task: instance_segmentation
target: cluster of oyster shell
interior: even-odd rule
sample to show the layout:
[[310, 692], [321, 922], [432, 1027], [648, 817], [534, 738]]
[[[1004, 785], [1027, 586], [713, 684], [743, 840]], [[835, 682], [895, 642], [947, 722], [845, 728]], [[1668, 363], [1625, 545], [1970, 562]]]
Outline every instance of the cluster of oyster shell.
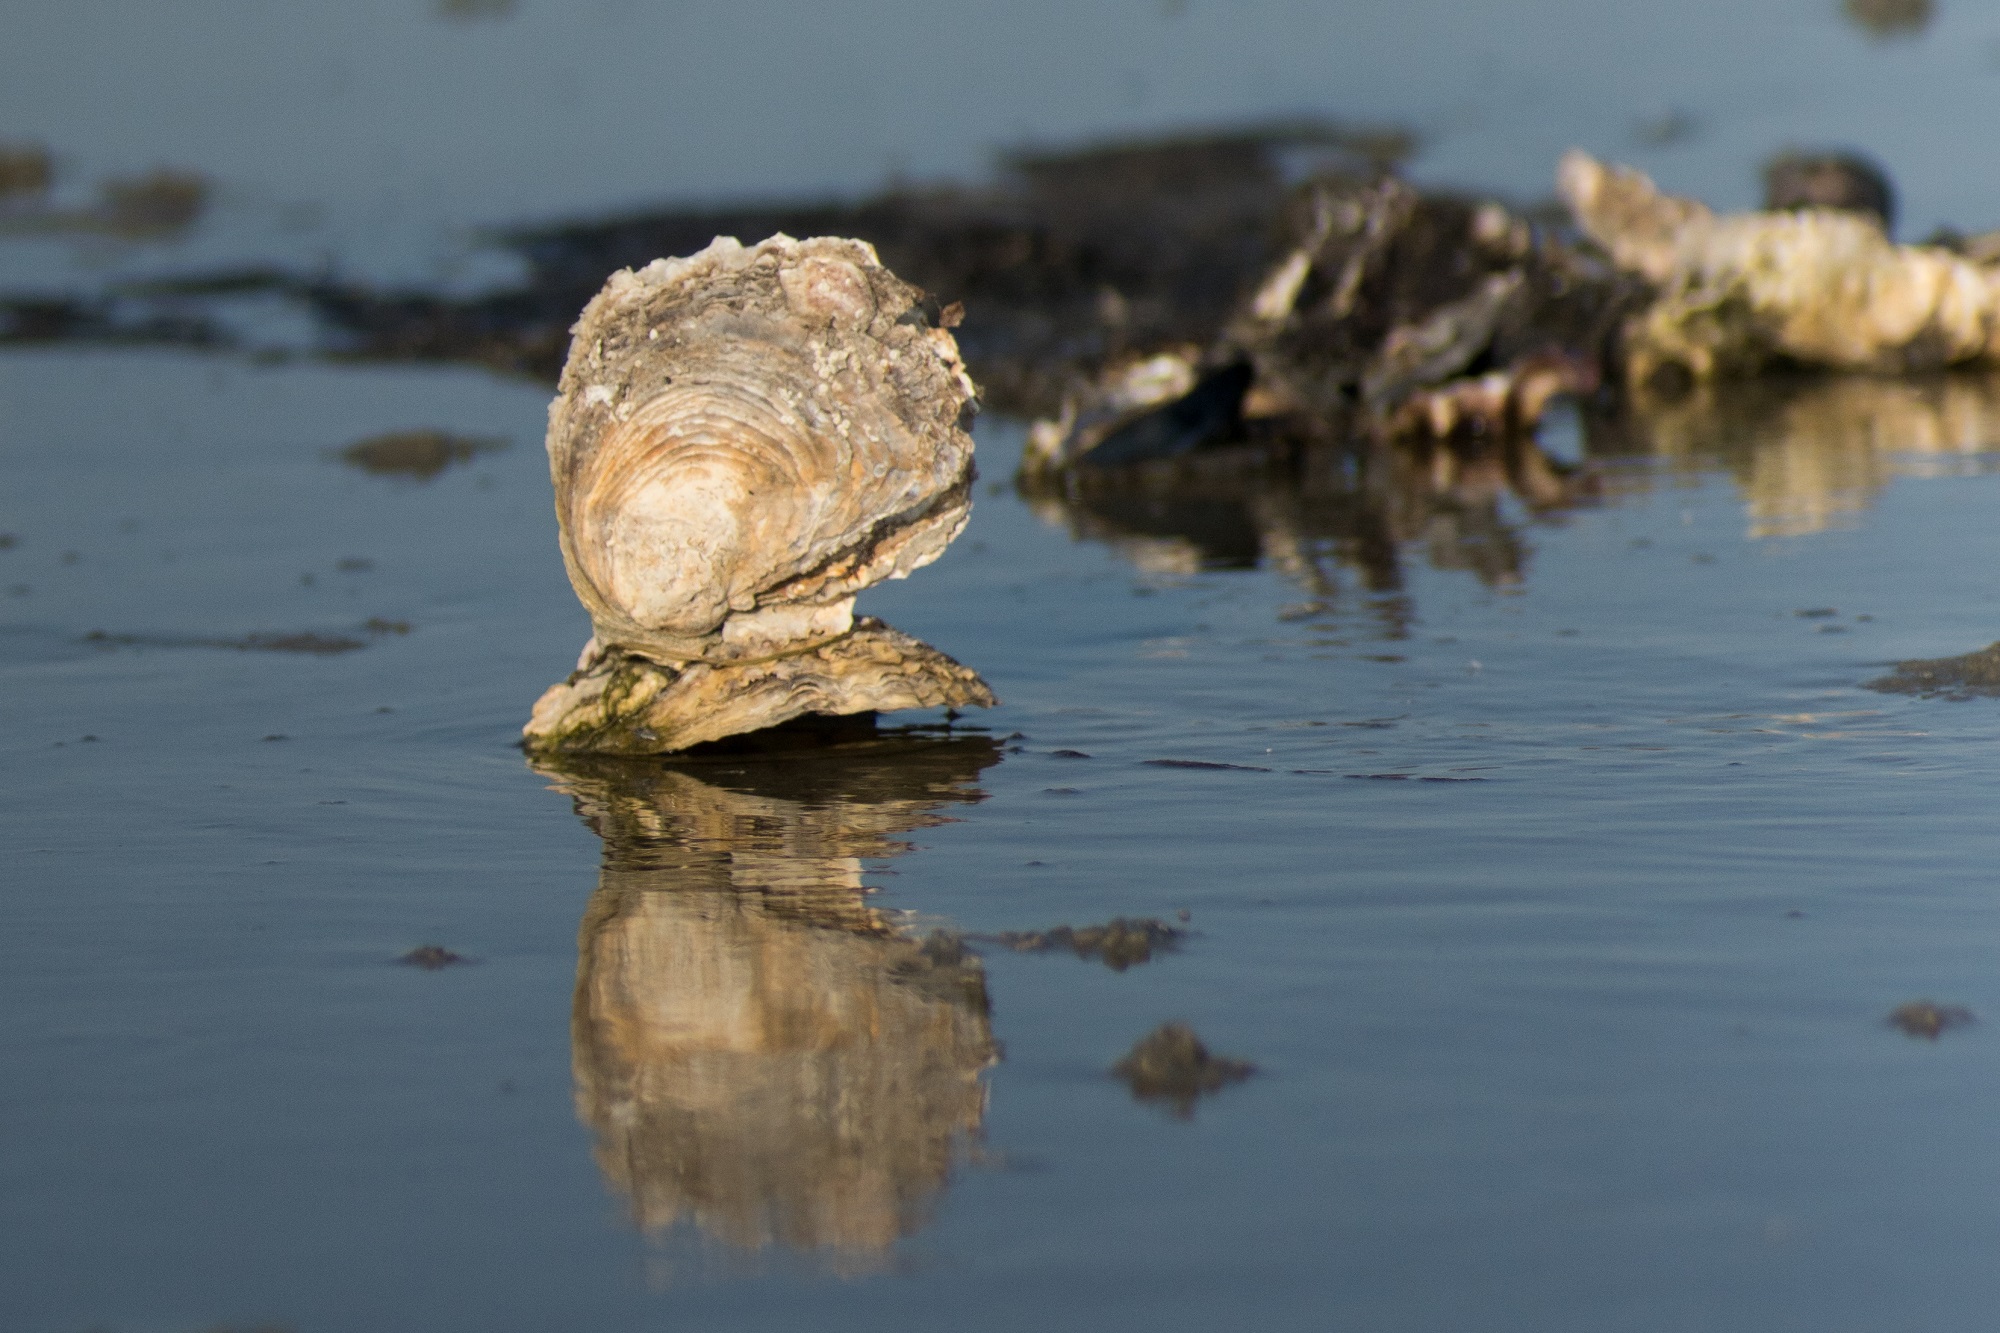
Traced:
[[1896, 245], [1883, 228], [1887, 189], [1875, 209], [1813, 207], [1718, 215], [1700, 202], [1664, 193], [1642, 172], [1601, 162], [1573, 149], [1558, 166], [1558, 189], [1583, 232], [1604, 249], [1619, 268], [1646, 280], [1654, 297], [1623, 329], [1626, 378], [1642, 386], [1668, 366], [1695, 380], [1757, 373], [1784, 363], [1841, 371], [1897, 374], [2000, 362], [2000, 267], [1939, 245]]
[[786, 722], [799, 716], [993, 704], [979, 676], [931, 647], [853, 611], [857, 592], [933, 562], [964, 527], [972, 503], [974, 390], [951, 334], [920, 291], [893, 276], [864, 241], [776, 236], [750, 248], [721, 237], [700, 253], [614, 274], [579, 319], [550, 417], [547, 442], [565, 567], [595, 630], [572, 675], [542, 695], [523, 734], [531, 750], [662, 753]]

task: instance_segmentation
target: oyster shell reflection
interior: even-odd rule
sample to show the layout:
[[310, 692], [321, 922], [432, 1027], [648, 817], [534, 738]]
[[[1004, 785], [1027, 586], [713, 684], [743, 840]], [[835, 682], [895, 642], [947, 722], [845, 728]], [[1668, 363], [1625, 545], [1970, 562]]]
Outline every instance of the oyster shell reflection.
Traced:
[[[1437, 441], [1265, 439], [1187, 454], [1177, 459], [1122, 468], [1021, 475], [1016, 484], [1034, 512], [1079, 540], [1103, 542], [1148, 575], [1183, 576], [1210, 569], [1272, 568], [1302, 587], [1322, 610], [1338, 603], [1345, 572], [1391, 623], [1410, 610], [1401, 598], [1406, 562], [1413, 554], [1437, 569], [1470, 571], [1490, 588], [1515, 586], [1526, 580], [1532, 524], [1560, 521], [1566, 510], [1649, 490], [1660, 481], [1725, 470], [1743, 494], [1747, 538], [1802, 537], [1854, 522], [1894, 478], [1980, 474], [2000, 468], [2000, 375], [1961, 372], [1919, 377], [1785, 375], [1702, 384], [1677, 397], [1649, 394], [1581, 411], [1581, 464], [1564, 464], [1528, 435]], [[1620, 467], [1629, 458], [1666, 466]]]
[[1024, 474], [1016, 481], [1026, 502], [1047, 522], [1067, 528], [1075, 539], [1106, 542], [1146, 574], [1187, 575], [1206, 569], [1276, 568], [1323, 605], [1338, 601], [1347, 569], [1378, 612], [1397, 620], [1407, 551], [1418, 551], [1434, 568], [1468, 570], [1489, 586], [1505, 588], [1523, 581], [1529, 552], [1522, 521], [1550, 518], [1594, 496], [1596, 475], [1558, 463], [1529, 436], [1505, 436], [1488, 440], [1396, 443], [1277, 439], [1249, 442], [1119, 469], [1074, 469], [1054, 475]]
[[1620, 415], [1591, 417], [1585, 433], [1591, 455], [1650, 454], [1687, 473], [1723, 468], [1732, 475], [1744, 499], [1747, 537], [1800, 537], [1854, 522], [1895, 476], [1943, 476], [1992, 471], [2000, 444], [2000, 375], [1960, 373], [1921, 377], [1783, 376], [1698, 386], [1680, 397], [1644, 397]]
[[985, 1113], [982, 1071], [996, 1059], [981, 965], [943, 937], [920, 941], [864, 900], [863, 861], [910, 851], [898, 835], [947, 821], [946, 808], [983, 798], [973, 781], [999, 754], [990, 739], [884, 739], [805, 752], [690, 762], [536, 760], [605, 842], [601, 877], [580, 925], [572, 1033], [576, 1110], [595, 1135], [598, 1166], [648, 1234], [689, 1223], [705, 1237], [742, 1251], [798, 1249], [847, 1274], [882, 1266], [894, 1241], [918, 1231]]

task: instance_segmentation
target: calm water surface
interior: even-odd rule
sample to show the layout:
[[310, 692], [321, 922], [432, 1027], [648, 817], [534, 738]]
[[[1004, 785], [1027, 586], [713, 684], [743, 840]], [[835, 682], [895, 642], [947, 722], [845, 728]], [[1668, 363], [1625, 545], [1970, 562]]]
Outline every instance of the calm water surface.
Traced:
[[[525, 707], [587, 632], [554, 560], [536, 389], [468, 372], [252, 366], [172, 354], [40, 352], [0, 358], [6, 475], [7, 892], [3, 898], [5, 1323], [22, 1329], [373, 1328], [869, 1327], [950, 1318], [974, 1326], [1970, 1328], [1999, 1293], [1998, 1067], [1982, 1028], [1914, 1042], [1882, 1026], [1890, 1006], [1925, 994], [1994, 1014], [1995, 705], [1904, 700], [1859, 689], [1890, 658], [1962, 651], [1994, 636], [1995, 486], [1982, 453], [1899, 451], [1937, 424], [1905, 403], [1867, 440], [1785, 435], [1785, 416], [1715, 413], [1708, 454], [1607, 457], [1608, 501], [1540, 525], [1505, 498], [1487, 515], [1435, 507], [1386, 572], [1324, 508], [1238, 552], [1128, 525], [989, 485], [966, 537], [921, 578], [870, 595], [871, 609], [980, 666], [1007, 702], [964, 739], [874, 743], [801, 761], [712, 761], [644, 775], [533, 771], [510, 746]], [[926, 961], [911, 932], [1016, 930], [1188, 910], [1186, 947], [1119, 974], [1083, 960], [988, 949], [983, 973]], [[1172, 1018], [1264, 1071], [1179, 1118], [1135, 1101], [1104, 1071], [1140, 1034]], [[369, 432], [441, 422], [515, 442], [425, 482], [361, 474], [327, 452]], [[305, 630], [370, 644], [331, 656], [204, 645]], [[389, 961], [433, 941], [479, 961], [430, 974]], [[980, 445], [988, 477], [1007, 477], [1018, 431], [989, 422]]]
[[[1597, 469], [1595, 503], [1537, 514], [1492, 477], [1238, 476], [1182, 491], [1071, 497], [1015, 493], [1018, 423], [980, 423], [981, 495], [970, 529], [940, 563], [862, 605], [980, 669], [1006, 703], [958, 727], [786, 758], [538, 771], [511, 746], [528, 706], [588, 635], [557, 560], [541, 436], [546, 389], [474, 372], [53, 348], [0, 354], [0, 764], [0, 1326], [36, 1332], [871, 1328], [1922, 1331], [1986, 1327], [2000, 1295], [1998, 703], [1916, 700], [1863, 689], [1893, 659], [1963, 653], [2000, 637], [2000, 385], [1798, 385], [1686, 402], [1633, 423], [1555, 421], [1544, 447]], [[184, 83], [153, 120], [78, 90], [166, 78], [140, 55], [172, 46], [137, 6], [78, 6], [119, 32], [64, 90], [7, 76], [13, 131], [53, 140], [88, 172], [176, 159], [237, 184], [183, 249], [0, 242], [7, 273], [61, 285], [228, 255], [300, 253], [277, 204], [313, 195], [338, 263], [425, 274], [458, 225], [668, 193], [866, 187], [901, 150], [923, 171], [969, 168], [994, 142], [1301, 107], [1385, 118], [1485, 106], [1423, 169], [1470, 178], [1479, 143], [1511, 145], [1487, 183], [1532, 194], [1568, 136], [1615, 151], [1635, 117], [1685, 102], [1707, 129], [1654, 162], [1746, 196], [1754, 160], [1782, 137], [1856, 140], [1887, 155], [1917, 201], [1912, 225], [2000, 217], [2000, 177], [1952, 170], [1988, 88], [1979, 6], [1949, 4], [1921, 35], [1871, 42], [1825, 5], [1737, 7], [1711, 43], [1697, 11], [1618, 9], [1593, 28], [1555, 4], [1486, 14], [1466, 37], [1441, 7], [1354, 8], [1349, 46], [1280, 5], [1234, 27], [1203, 4], [1084, 7], [1100, 56], [1144, 22], [1151, 82], [1060, 80], [1071, 103], [1022, 96], [1028, 63], [980, 65], [976, 30], [895, 27], [936, 102], [973, 108], [913, 148], [873, 129], [851, 144], [789, 102], [686, 123], [687, 171], [628, 181], [594, 142], [554, 166], [517, 165], [473, 114], [615, 118], [674, 81], [567, 74], [595, 33], [668, 24], [650, 8], [602, 4], [566, 28], [530, 0], [511, 18], [449, 20], [418, 4], [261, 27], [215, 5], [181, 35], [264, 73]], [[1178, 1115], [1134, 1100], [1107, 1069], [1139, 1036], [1172, 1019], [1261, 1072]], [[983, 945], [983, 966], [921, 941], [1186, 911], [1184, 946], [1128, 969]], [[420, 102], [368, 95], [367, 77], [424, 56], [464, 117], [374, 175], [366, 153]], [[425, 479], [365, 474], [336, 453], [380, 432], [429, 428], [508, 443]], [[323, 127], [326, 91], [357, 109], [316, 177], [232, 104]], [[71, 10], [20, 13], [3, 61], [56, 73]], [[1988, 1023], [1921, 1042], [1884, 1026], [1891, 1007], [1922, 996], [1970, 1007]], [[429, 154], [460, 164], [426, 212], [394, 183]], [[1174, 80], [1207, 24], [1235, 81]], [[279, 52], [313, 49], [350, 81], [288, 86]], [[521, 110], [433, 51], [474, 44]], [[1405, 88], [1322, 86], [1369, 64], [1415, 70]], [[427, 943], [473, 960], [431, 973], [392, 960]], [[349, 652], [269, 651], [308, 632]], [[1629, 82], [1583, 57], [1626, 50]]]

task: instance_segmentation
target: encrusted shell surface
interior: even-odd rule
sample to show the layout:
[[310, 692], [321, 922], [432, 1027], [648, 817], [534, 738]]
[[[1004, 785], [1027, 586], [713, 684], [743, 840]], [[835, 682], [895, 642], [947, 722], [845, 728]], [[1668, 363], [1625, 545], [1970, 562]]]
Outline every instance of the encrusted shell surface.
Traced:
[[1558, 188], [1583, 230], [1628, 271], [1641, 275], [1658, 289], [1654, 301], [1623, 329], [1627, 378], [1643, 385], [1664, 367], [1677, 367], [1699, 379], [1788, 363], [1839, 370], [1896, 373], [2000, 361], [2000, 274], [1940, 247], [1894, 245], [1873, 218], [1835, 209], [1717, 215], [1697, 202], [1668, 195], [1638, 171], [1609, 165], [1573, 149], [1559, 167]]
[[975, 395], [951, 335], [926, 317], [922, 293], [888, 273], [867, 243], [830, 237], [797, 241], [779, 234], [751, 248], [721, 237], [695, 256], [617, 273], [581, 315], [550, 417], [548, 447], [565, 563], [602, 646], [672, 663], [746, 657], [849, 628], [855, 591], [930, 563], [958, 533], [969, 512], [973, 445], [965, 426]]

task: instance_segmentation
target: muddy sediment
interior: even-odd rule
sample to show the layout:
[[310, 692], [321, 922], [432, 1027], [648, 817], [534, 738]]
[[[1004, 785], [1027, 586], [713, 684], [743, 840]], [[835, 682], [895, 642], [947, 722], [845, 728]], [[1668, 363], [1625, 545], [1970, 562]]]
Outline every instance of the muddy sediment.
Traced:
[[384, 433], [366, 438], [340, 449], [338, 456], [341, 462], [373, 475], [399, 476], [426, 482], [450, 467], [505, 448], [507, 441], [495, 438], [462, 436], [434, 429], [418, 429]]
[[[988, 406], [1024, 415], [1057, 408], [1072, 378], [1134, 351], [1209, 342], [1231, 317], [1245, 285], [1266, 269], [1278, 240], [1277, 225], [1299, 163], [1329, 165], [1357, 181], [1379, 171], [1401, 146], [1388, 135], [1356, 135], [1323, 125], [1303, 124], [1010, 157], [992, 185], [896, 188], [860, 201], [658, 210], [602, 220], [501, 232], [496, 241], [525, 259], [529, 276], [522, 286], [473, 299], [300, 280], [288, 288], [318, 311], [344, 353], [376, 359], [474, 361], [552, 381], [560, 368], [577, 313], [613, 271], [703, 249], [714, 237], [849, 236], [872, 243], [885, 266], [933, 295], [938, 307], [963, 301], [969, 317], [957, 336]], [[81, 327], [88, 311], [43, 314], [51, 328], [64, 316]]]
[[[1330, 313], [1353, 326], [1313, 356], [1319, 392], [1366, 369], [1355, 348], [1379, 343], [1382, 332], [1466, 296], [1490, 273], [1526, 264], [1525, 284], [1576, 320], [1575, 298], [1597, 299], [1562, 260], [1527, 243], [1528, 226], [1487, 201], [1418, 194], [1387, 174], [1410, 145], [1408, 137], [1306, 123], [1012, 156], [991, 185], [897, 188], [858, 202], [667, 210], [497, 234], [497, 243], [526, 260], [525, 283], [470, 300], [419, 291], [387, 291], [298, 275], [258, 274], [254, 289], [285, 294], [313, 308], [340, 353], [373, 359], [471, 361], [554, 380], [578, 312], [613, 271], [700, 250], [716, 237], [849, 235], [873, 244], [885, 265], [944, 304], [962, 302], [968, 315], [957, 337], [987, 406], [1020, 415], [1057, 414], [1070, 391], [1128, 358], [1215, 348], [1278, 265], [1313, 240], [1322, 269], [1290, 292], [1316, 320]], [[88, 299], [0, 300], [0, 338], [19, 342], [90, 338], [215, 341], [226, 338], [202, 300], [247, 291], [240, 274]], [[1519, 304], [1503, 321], [1499, 359], [1539, 335]], [[1368, 272], [1341, 276], [1357, 244]], [[1350, 214], [1367, 220], [1351, 237], [1336, 224]]]
[[[526, 263], [520, 284], [471, 299], [256, 270], [126, 286], [96, 297], [0, 297], [0, 342], [87, 340], [231, 345], [222, 303], [246, 295], [287, 297], [316, 313], [327, 351], [367, 359], [476, 362], [553, 381], [579, 312], [613, 271], [702, 250], [715, 236], [848, 236], [871, 244], [884, 265], [923, 293], [924, 319], [951, 328], [985, 407], [1036, 421], [1026, 471], [1076, 491], [1129, 489], [1132, 469], [1217, 455], [1253, 471], [1310, 453], [1402, 455], [1361, 466], [1425, 474], [1434, 491], [1489, 490], [1495, 476], [1541, 512], [1577, 502], [1579, 484], [1563, 465], [1525, 450], [1553, 399], [1575, 397], [1600, 414], [1646, 410], [1630, 395], [1658, 379], [1817, 353], [1768, 317], [1710, 335], [1673, 312], [1673, 237], [1635, 249], [1631, 231], [1572, 189], [1591, 242], [1565, 221], [1488, 198], [1412, 188], [1393, 173], [1409, 139], [1300, 122], [1010, 157], [988, 185], [899, 187], [859, 201], [662, 210], [494, 234]], [[1766, 168], [1767, 212], [1725, 217], [1634, 183], [1645, 229], [1680, 219], [1693, 234], [1830, 235], [1883, 228], [1894, 216], [1894, 191], [1883, 170], [1850, 152], [1781, 152]], [[482, 445], [409, 432], [355, 449], [357, 467], [429, 476]], [[1984, 237], [1931, 248], [1877, 245], [1882, 265], [1940, 268], [1983, 283]], [[1735, 269], [1695, 248], [1707, 285], [1738, 281]], [[1900, 344], [1861, 361], [1931, 364]]]
[[357, 651], [384, 637], [406, 635], [412, 630], [408, 622], [372, 617], [359, 627], [360, 638], [355, 633], [315, 630], [291, 632], [259, 632], [231, 638], [165, 634], [121, 633], [94, 630], [84, 635], [81, 642], [100, 649], [133, 648], [205, 648], [247, 652], [281, 653], [326, 656]]
[[1884, 693], [1904, 694], [1961, 701], [1981, 697], [2000, 697], [2000, 641], [1983, 649], [1959, 656], [1935, 659], [1915, 659], [1898, 662], [1891, 673], [1867, 682], [1866, 688]]
[[[1492, 587], [1519, 583], [1531, 548], [1521, 527], [1595, 501], [1605, 482], [1597, 469], [1543, 450], [1536, 435], [1550, 402], [1571, 397], [1584, 406], [1586, 457], [1644, 439], [1667, 449], [1714, 416], [1712, 400], [1742, 401], [1680, 365], [1660, 328], [1659, 274], [1617, 258], [1630, 235], [1605, 225], [1603, 250], [1562, 220], [1490, 199], [1414, 189], [1393, 174], [1408, 141], [1320, 124], [1290, 124], [1014, 156], [988, 185], [899, 187], [859, 201], [662, 210], [496, 234], [527, 263], [525, 282], [476, 298], [373, 289], [317, 278], [251, 270], [124, 288], [100, 298], [0, 298], [0, 341], [104, 340], [229, 345], [217, 301], [274, 293], [311, 307], [339, 355], [376, 359], [470, 361], [553, 380], [580, 310], [614, 269], [701, 250], [714, 236], [845, 235], [870, 243], [888, 268], [921, 291], [922, 319], [951, 329], [985, 407], [1035, 420], [1020, 488], [1041, 514], [1163, 571], [1262, 563], [1284, 567], [1316, 598], [1336, 595], [1335, 566], [1352, 566], [1370, 595], [1396, 596], [1401, 549], [1421, 545], [1434, 565], [1471, 570]], [[1883, 228], [1894, 216], [1894, 189], [1879, 166], [1849, 152], [1781, 152], [1766, 168], [1767, 213], [1725, 217], [1644, 187], [1647, 218], [1686, 215], [1695, 231]], [[1939, 379], [1762, 375], [1763, 413], [1911, 422], [1957, 453], [1993, 394]], [[354, 445], [344, 457], [367, 471], [425, 479], [491, 443], [411, 430]], [[1758, 532], [1813, 530], [1879, 487], [1880, 445], [1866, 444], [1858, 496], [1761, 498], [1767, 481], [1751, 478]], [[1932, 248], [1879, 246], [1883, 261], [1983, 272], [1985, 237]], [[1652, 372], [1632, 382], [1635, 344]], [[1728, 346], [1701, 365], [1742, 360]]]

